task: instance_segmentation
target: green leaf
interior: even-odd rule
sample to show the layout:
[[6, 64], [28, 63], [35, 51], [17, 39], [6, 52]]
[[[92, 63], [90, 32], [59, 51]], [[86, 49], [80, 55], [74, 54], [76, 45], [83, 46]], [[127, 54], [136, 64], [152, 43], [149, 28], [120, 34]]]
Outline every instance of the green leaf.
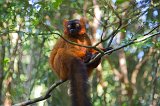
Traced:
[[156, 42], [156, 47], [159, 48], [160, 48], [160, 42]]
[[154, 43], [152, 42], [146, 42], [146, 45], [144, 46], [149, 47], [153, 47], [154, 45]]
[[9, 58], [5, 58], [4, 60], [4, 64], [6, 64], [10, 62], [10, 59]]
[[20, 77], [21, 81], [26, 81], [27, 79], [26, 75], [22, 74], [20, 74]]
[[126, 30], [125, 29], [121, 29], [120, 32], [126, 32]]
[[127, 1], [130, 1], [128, 0], [116, 0], [116, 4], [121, 4]]
[[56, 9], [58, 9], [60, 5], [61, 5], [63, 0], [53, 0], [53, 7]]

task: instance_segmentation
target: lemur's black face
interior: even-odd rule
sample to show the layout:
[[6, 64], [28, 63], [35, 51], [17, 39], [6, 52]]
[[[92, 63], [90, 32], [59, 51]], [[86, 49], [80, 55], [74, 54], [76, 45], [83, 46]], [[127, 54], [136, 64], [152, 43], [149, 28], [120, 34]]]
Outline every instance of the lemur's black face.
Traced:
[[79, 20], [70, 20], [69, 22], [68, 20], [67, 29], [69, 33], [69, 35], [73, 36], [74, 38], [77, 34], [78, 36], [78, 32], [79, 33], [81, 29], [80, 22]]
[[63, 23], [64, 29], [64, 34], [69, 36], [72, 37], [76, 37], [84, 35], [86, 33], [85, 22], [84, 18], [79, 19], [81, 20], [73, 19], [75, 20], [68, 20], [64, 19]]

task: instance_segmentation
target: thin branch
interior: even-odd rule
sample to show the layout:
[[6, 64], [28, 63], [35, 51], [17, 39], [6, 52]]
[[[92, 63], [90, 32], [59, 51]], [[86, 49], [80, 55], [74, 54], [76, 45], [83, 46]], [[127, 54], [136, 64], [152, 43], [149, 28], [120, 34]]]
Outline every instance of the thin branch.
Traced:
[[149, 34], [155, 30], [156, 28], [160, 27], [160, 23], [159, 22], [157, 26], [156, 26], [148, 32], [145, 34], [144, 35], [144, 36]]
[[[91, 48], [101, 53], [102, 55], [103, 53], [103, 51], [95, 46], [88, 46], [79, 44], [75, 42], [73, 42], [65, 38], [64, 39], [64, 35], [63, 37], [62, 35], [58, 33], [53, 33], [59, 35], [62, 39], [71, 44], [74, 45], [81, 46], [79, 47]], [[44, 24], [47, 29], [53, 34], [50, 28], [48, 28], [50, 27]]]
[[52, 31], [48, 28], [50, 32], [51, 33], [30, 33], [23, 31], [9, 30], [11, 31], [1, 32], [0, 35], [1, 36], [5, 35], [3, 34], [12, 33], [23, 33], [27, 35], [47, 35], [54, 34], [59, 36], [64, 40], [69, 43], [75, 45], [82, 47], [95, 49], [97, 51], [102, 52], [104, 51], [102, 51], [95, 46], [88, 46], [79, 44], [75, 42], [73, 42], [69, 40], [68, 40], [62, 36], [62, 34], [55, 32]]
[[[111, 5], [108, 4], [108, 5], [111, 9], [115, 15], [119, 20], [118, 24], [119, 22], [118, 26], [107, 38], [103, 39], [101, 37], [101, 40], [94, 45], [95, 47], [99, 45], [99, 44], [108, 40], [109, 39], [111, 40], [109, 42], [107, 46], [108, 48], [110, 46], [112, 41], [113, 41], [113, 39], [117, 33], [118, 33], [120, 28], [121, 28], [122, 24], [122, 19], [119, 15], [114, 9]], [[106, 27], [105, 28], [106, 30]], [[111, 38], [112, 39], [110, 39], [110, 38]]]
[[96, 57], [94, 58], [88, 63], [87, 64], [87, 65], [91, 64], [97, 60], [105, 55], [109, 54], [115, 51], [119, 50], [132, 44], [134, 44], [140, 42], [141, 42], [148, 39], [149, 38], [153, 37], [160, 34], [160, 32], [157, 32], [157, 33], [149, 35], [143, 36], [145, 37], [141, 38], [136, 39], [138, 38], [134, 39], [128, 43], [119, 47], [118, 47], [114, 49], [109, 50], [105, 52], [103, 53], [105, 54], [100, 53], [96, 55], [98, 56], [94, 56]]
[[[160, 32], [157, 32], [157, 33], [149, 35], [144, 36], [143, 38], [138, 38], [137, 40], [137, 38], [124, 45], [119, 47], [115, 49], [110, 50], [104, 53], [106, 54], [110, 53], [114, 51], [116, 51], [120, 49], [128, 46], [132, 44], [133, 44], [147, 40], [147, 39], [155, 36], [160, 34]], [[143, 35], [142, 34], [142, 36], [143, 36]]]
[[105, 34], [106, 28], [107, 27], [103, 27], [102, 31], [101, 38], [100, 42], [103, 42], [104, 32]]
[[28, 100], [24, 102], [19, 103], [12, 106], [25, 106], [38, 102], [49, 98], [50, 96], [51, 98], [51, 92], [58, 86], [63, 83], [67, 81], [67, 80], [62, 81], [62, 80], [55, 82], [47, 91], [44, 96], [40, 96], [40, 97], [29, 100]]
[[120, 28], [122, 25], [122, 20], [118, 15], [119, 21], [119, 25], [116, 30], [112, 32], [110, 36], [106, 39], [104, 41], [108, 40], [111, 36], [111, 38], [107, 46], [108, 47], [110, 47], [111, 43], [112, 43], [113, 39], [117, 33], [118, 33]]
[[[147, 13], [147, 10], [145, 11], [144, 12], [140, 14], [135, 17], [131, 18], [133, 17], [129, 18], [128, 19], [128, 20], [132, 19], [133, 20], [129, 22], [122, 26], [121, 29], [125, 28], [126, 27], [130, 25], [128, 24], [131, 24], [135, 22], [142, 16], [146, 13]], [[137, 14], [138, 14], [138, 13], [137, 12]]]

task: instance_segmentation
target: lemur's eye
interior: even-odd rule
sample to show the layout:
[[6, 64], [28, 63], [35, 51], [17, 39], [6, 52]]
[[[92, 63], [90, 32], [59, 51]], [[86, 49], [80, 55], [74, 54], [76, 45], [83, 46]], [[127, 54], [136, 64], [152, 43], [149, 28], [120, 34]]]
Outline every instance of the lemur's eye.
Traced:
[[79, 27], [81, 25], [77, 24], [76, 23], [76, 27]]
[[66, 26], [69, 28], [72, 26], [70, 25]]

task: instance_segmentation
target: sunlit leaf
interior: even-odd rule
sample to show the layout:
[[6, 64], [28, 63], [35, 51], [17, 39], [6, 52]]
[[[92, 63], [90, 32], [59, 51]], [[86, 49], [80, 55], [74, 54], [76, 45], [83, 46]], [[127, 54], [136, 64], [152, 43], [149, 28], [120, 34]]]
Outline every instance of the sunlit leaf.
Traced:
[[57, 9], [58, 9], [58, 8], [61, 4], [63, 0], [54, 0], [53, 3], [54, 8]]
[[121, 4], [127, 1], [130, 1], [128, 0], [116, 0], [116, 4]]

